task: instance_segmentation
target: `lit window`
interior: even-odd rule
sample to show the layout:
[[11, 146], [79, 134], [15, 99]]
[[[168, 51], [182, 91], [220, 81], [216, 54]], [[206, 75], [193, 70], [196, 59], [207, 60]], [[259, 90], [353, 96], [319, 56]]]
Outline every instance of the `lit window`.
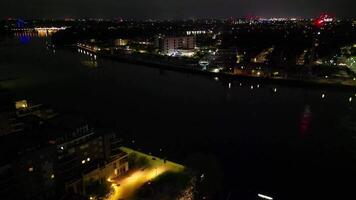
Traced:
[[28, 171], [31, 172], [35, 171], [34, 170], [34, 168], [33, 167], [29, 167]]
[[28, 107], [27, 101], [26, 100], [23, 100], [15, 102], [15, 105], [16, 109], [23, 109]]

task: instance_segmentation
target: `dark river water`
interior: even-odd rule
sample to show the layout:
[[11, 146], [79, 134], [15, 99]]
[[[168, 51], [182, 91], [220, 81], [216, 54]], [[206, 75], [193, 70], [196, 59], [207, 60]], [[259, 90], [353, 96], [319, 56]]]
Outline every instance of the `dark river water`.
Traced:
[[131, 146], [155, 154], [164, 155], [173, 160], [184, 163], [187, 158], [196, 153], [208, 155], [216, 161], [222, 174], [221, 199], [257, 199], [257, 193], [267, 194], [277, 199], [326, 199], [333, 197], [344, 199], [351, 194], [351, 199], [356, 199], [355, 187], [356, 175], [356, 90], [348, 90], [320, 87], [311, 88], [286, 86], [263, 83], [255, 80], [237, 79], [232, 80], [164, 70], [106, 60], [68, 49], [47, 49], [44, 38], [13, 37], [0, 40], [0, 80], [9, 79], [0, 83], [2, 87], [10, 89], [18, 99], [26, 99], [49, 105], [64, 114], [70, 113], [82, 116], [90, 120], [98, 128], [115, 128]]

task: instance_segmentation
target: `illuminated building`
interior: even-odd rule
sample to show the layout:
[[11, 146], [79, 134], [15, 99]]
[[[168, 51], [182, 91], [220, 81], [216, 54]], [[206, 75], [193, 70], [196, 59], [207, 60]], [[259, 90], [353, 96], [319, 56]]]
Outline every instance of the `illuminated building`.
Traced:
[[[56, 162], [56, 150], [54, 145], [40, 143], [34, 139], [32, 135], [22, 134], [3, 136], [0, 152], [1, 152], [0, 173], [0, 184], [1, 188], [0, 191], [1, 199], [48, 199], [55, 196], [55, 191], [57, 184], [57, 180], [54, 178]], [[6, 143], [12, 146], [6, 145]]]
[[182, 56], [190, 56], [194, 55], [194, 52], [196, 44], [195, 37], [193, 36], [182, 36], [180, 37], [164, 37], [160, 42], [160, 50], [162, 54], [167, 55], [171, 55], [178, 54]]
[[186, 34], [189, 35], [197, 35], [204, 34], [208, 33], [204, 30], [200, 30], [196, 31], [186, 31]]
[[66, 183], [65, 188], [67, 192], [75, 193], [77, 194], [86, 195], [86, 193], [85, 188], [87, 184], [93, 181], [97, 181], [103, 183], [121, 175], [127, 172], [129, 168], [128, 163], [127, 154], [123, 152], [120, 152], [122, 153], [116, 155], [115, 158], [106, 163], [93, 168], [90, 168], [90, 170], [83, 171], [83, 172], [80, 177], [70, 182]]
[[124, 46], [128, 45], [129, 41], [126, 39], [117, 39], [114, 41], [116, 47], [117, 46]]
[[[8, 106], [7, 110], [0, 112], [0, 136], [16, 133], [23, 131], [26, 127], [31, 126], [35, 126], [58, 115], [50, 108], [48, 108], [40, 104], [33, 104], [25, 100], [15, 101], [14, 106]], [[28, 121], [31, 121], [31, 125], [29, 125]]]
[[[106, 131], [96, 131], [88, 125], [87, 121], [77, 116], [67, 116], [53, 115], [55, 112], [49, 110], [40, 105], [33, 105], [27, 101], [23, 100], [8, 105], [9, 109], [6, 113], [10, 113], [9, 118], [17, 120], [15, 122], [21, 124], [21, 128], [14, 134], [10, 134], [1, 136], [0, 145], [1, 158], [0, 165], [0, 194], [3, 199], [41, 199], [56, 199], [56, 195], [63, 196], [66, 190], [83, 194], [83, 185], [75, 187], [78, 182], [82, 183], [82, 179], [95, 178], [106, 180], [107, 177], [114, 177], [125, 173], [128, 169], [127, 155], [120, 150], [121, 144], [121, 139], [114, 133]], [[7, 117], [2, 112], [0, 117]]]

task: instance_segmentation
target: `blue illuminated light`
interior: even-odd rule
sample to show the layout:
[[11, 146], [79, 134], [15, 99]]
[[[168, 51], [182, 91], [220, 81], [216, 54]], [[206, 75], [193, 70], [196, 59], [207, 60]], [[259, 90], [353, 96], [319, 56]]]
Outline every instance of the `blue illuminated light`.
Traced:
[[22, 35], [24, 36], [20, 36], [19, 39], [21, 44], [28, 44], [30, 41], [30, 36]]

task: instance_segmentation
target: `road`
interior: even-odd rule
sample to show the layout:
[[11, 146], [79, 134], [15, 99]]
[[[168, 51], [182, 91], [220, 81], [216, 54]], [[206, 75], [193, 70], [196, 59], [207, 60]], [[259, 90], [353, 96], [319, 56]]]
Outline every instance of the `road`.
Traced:
[[162, 174], [166, 172], [178, 172], [183, 170], [184, 166], [168, 161], [164, 162], [161, 158], [155, 157], [123, 147], [120, 149], [129, 154], [130, 153], [135, 152], [137, 156], [141, 156], [149, 158], [150, 162], [150, 167], [146, 168], [143, 170], [139, 170], [131, 171], [129, 176], [112, 180], [108, 180], [113, 183], [112, 184], [114, 191], [108, 200], [130, 199], [131, 196], [142, 186], [147, 182], [152, 180]]

